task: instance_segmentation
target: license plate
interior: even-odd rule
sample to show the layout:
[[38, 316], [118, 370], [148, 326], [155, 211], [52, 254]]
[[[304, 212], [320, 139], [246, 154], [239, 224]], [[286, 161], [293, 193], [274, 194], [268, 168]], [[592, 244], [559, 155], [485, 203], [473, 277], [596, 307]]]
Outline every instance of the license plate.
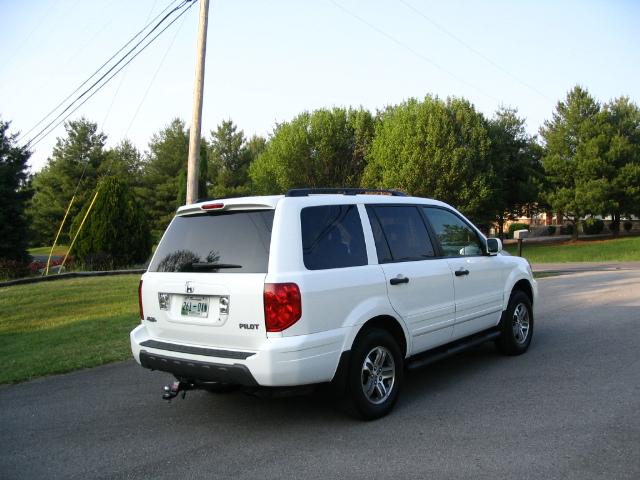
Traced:
[[184, 298], [181, 309], [181, 313], [183, 316], [187, 316], [204, 318], [208, 317], [209, 305], [209, 297], [201, 297], [189, 296]]

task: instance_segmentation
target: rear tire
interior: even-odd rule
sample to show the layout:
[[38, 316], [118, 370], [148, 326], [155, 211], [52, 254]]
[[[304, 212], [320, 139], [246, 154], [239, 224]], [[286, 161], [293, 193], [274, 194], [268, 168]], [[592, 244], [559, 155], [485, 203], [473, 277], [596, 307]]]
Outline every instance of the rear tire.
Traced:
[[503, 313], [500, 325], [501, 336], [495, 342], [498, 349], [502, 354], [514, 356], [525, 353], [529, 347], [532, 338], [534, 322], [533, 313], [531, 302], [527, 294], [520, 290], [514, 290], [511, 295], [507, 309]]
[[366, 331], [360, 335], [352, 349], [351, 359], [348, 374], [349, 395], [356, 410], [361, 417], [368, 420], [377, 419], [389, 413], [397, 400], [403, 377], [403, 358], [399, 346], [391, 334], [384, 330], [375, 328]]

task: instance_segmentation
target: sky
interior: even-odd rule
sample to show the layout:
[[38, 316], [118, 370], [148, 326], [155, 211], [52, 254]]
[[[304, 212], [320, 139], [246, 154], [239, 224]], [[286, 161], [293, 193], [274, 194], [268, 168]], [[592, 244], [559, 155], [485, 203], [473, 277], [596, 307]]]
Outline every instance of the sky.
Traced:
[[[576, 83], [584, 86], [602, 103], [624, 94], [640, 104], [640, 1], [550, 1], [312, 0], [210, 0], [202, 131], [205, 137], [223, 120], [231, 119], [248, 135], [269, 136], [277, 123], [290, 120], [303, 111], [336, 106], [360, 106], [375, 111], [413, 97], [422, 98], [426, 95], [465, 97], [489, 118], [501, 106], [515, 107], [527, 123], [527, 130], [533, 135], [552, 115], [555, 106]], [[0, 68], [0, 119], [11, 122], [11, 132], [27, 132], [155, 16], [175, 0], [0, 0], [0, 39], [4, 48]], [[117, 76], [68, 119], [73, 120], [83, 116], [92, 121], [108, 136], [107, 145], [112, 147], [127, 137], [144, 153], [152, 136], [178, 117], [190, 124], [192, 103], [199, 4], [195, 5]], [[31, 168], [35, 173], [45, 165], [57, 138], [65, 134], [62, 124], [32, 149]]]

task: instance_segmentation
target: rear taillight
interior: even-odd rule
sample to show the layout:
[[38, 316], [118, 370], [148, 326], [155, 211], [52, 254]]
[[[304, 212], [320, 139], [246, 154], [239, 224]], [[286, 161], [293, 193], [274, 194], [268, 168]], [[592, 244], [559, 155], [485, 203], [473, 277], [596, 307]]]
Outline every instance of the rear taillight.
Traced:
[[142, 298], [142, 288], [143, 282], [144, 281], [140, 280], [138, 289], [139, 309], [140, 321], [144, 320], [144, 316]]
[[301, 297], [299, 287], [294, 283], [269, 283], [264, 285], [264, 306], [266, 329], [269, 332], [280, 332], [290, 327], [301, 318]]

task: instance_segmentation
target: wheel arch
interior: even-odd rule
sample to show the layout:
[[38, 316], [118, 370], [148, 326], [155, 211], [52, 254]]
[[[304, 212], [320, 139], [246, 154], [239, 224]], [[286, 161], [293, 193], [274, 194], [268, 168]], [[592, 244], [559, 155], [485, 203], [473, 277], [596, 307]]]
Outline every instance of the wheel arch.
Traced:
[[373, 328], [378, 328], [389, 332], [398, 343], [402, 356], [406, 358], [410, 348], [408, 333], [401, 322], [393, 316], [388, 314], [379, 314], [360, 324], [356, 331], [355, 325], [351, 334], [345, 342], [342, 353], [330, 384], [335, 393], [342, 394], [347, 391], [347, 375], [351, 360], [351, 350], [360, 337], [367, 331]]
[[403, 358], [407, 356], [409, 346], [408, 344], [406, 332], [400, 322], [395, 318], [389, 315], [379, 315], [370, 319], [361, 325], [351, 344], [350, 348], [352, 348], [355, 343], [364, 332], [372, 328], [378, 328], [389, 332], [397, 342], [403, 356]]
[[516, 291], [521, 291], [527, 295], [533, 307], [534, 302], [534, 298], [533, 289], [531, 283], [526, 279], [519, 279], [514, 285], [511, 290], [511, 294]]

